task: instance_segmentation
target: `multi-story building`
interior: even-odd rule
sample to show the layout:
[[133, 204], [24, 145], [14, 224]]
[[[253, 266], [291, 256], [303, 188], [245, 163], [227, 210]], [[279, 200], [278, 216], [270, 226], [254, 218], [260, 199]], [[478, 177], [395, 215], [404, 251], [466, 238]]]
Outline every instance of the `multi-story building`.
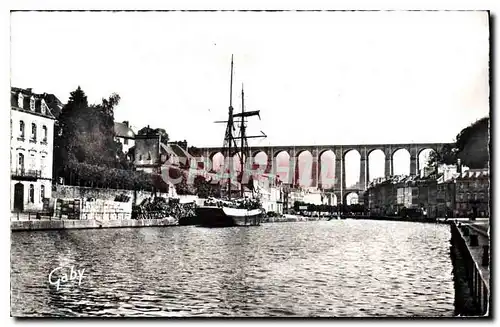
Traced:
[[115, 122], [114, 125], [115, 140], [122, 144], [122, 149], [123, 153], [129, 158], [134, 156], [128, 156], [130, 150], [135, 144], [135, 133], [127, 120], [122, 122]]
[[[456, 179], [459, 175], [457, 165], [441, 165], [438, 170], [441, 176], [437, 179], [436, 202], [436, 211], [437, 217], [453, 217], [456, 205], [455, 204], [456, 195], [455, 192], [456, 182], [455, 184]], [[466, 167], [462, 167], [459, 169], [469, 169]]]
[[436, 207], [438, 217], [453, 217], [454, 213], [455, 203], [455, 187], [456, 185], [454, 180], [447, 180], [439, 181], [438, 179], [436, 197], [437, 209]]
[[390, 178], [379, 181], [370, 185], [364, 196], [369, 214], [374, 215], [400, 215], [403, 209], [417, 210], [421, 210], [423, 214], [429, 217], [436, 217], [436, 199], [437, 187], [435, 179], [427, 178], [421, 178], [413, 176], [395, 176]]
[[283, 187], [281, 183], [277, 183], [267, 174], [263, 174], [254, 179], [255, 187], [258, 191], [262, 198], [262, 204], [264, 209], [268, 212], [275, 212], [279, 214], [283, 214], [283, 206], [284, 196]]
[[472, 215], [475, 217], [490, 217], [489, 202], [490, 198], [489, 194], [490, 180], [489, 169], [470, 169], [458, 175], [458, 176], [455, 180], [455, 211], [454, 215], [457, 217], [468, 217]]
[[11, 147], [10, 156], [11, 178], [11, 211], [42, 211], [44, 199], [51, 198], [53, 151], [53, 135], [55, 118], [51, 109], [45, 101], [46, 94], [34, 94], [31, 89], [23, 89], [11, 87]]
[[398, 190], [398, 186], [402, 185], [403, 177], [399, 176], [395, 176], [390, 178], [381, 178], [371, 183], [364, 195], [364, 203], [366, 209], [370, 215], [395, 215], [405, 204], [405, 198], [404, 189]]

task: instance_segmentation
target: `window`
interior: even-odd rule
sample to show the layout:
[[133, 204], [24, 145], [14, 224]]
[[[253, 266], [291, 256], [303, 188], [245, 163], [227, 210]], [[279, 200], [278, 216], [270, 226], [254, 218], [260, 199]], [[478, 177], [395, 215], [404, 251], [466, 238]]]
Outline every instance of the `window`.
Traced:
[[40, 159], [40, 168], [42, 176], [44, 176], [44, 175], [46, 168], [46, 157], [42, 155]]
[[42, 128], [43, 132], [43, 138], [42, 142], [46, 143], [47, 142], [47, 138], [48, 132], [47, 128], [44, 124]]
[[124, 144], [127, 145], [128, 145], [128, 140], [126, 137], [124, 140]]
[[40, 198], [43, 200], [45, 197], [45, 186], [43, 185], [41, 185], [40, 192]]
[[31, 134], [31, 139], [32, 141], [36, 141], [37, 137], [37, 127], [35, 123], [32, 123]]
[[144, 160], [142, 158], [142, 154], [140, 154], [139, 157], [139, 161], [140, 161]]
[[42, 114], [46, 114], [46, 105], [44, 101], [42, 101], [41, 112]]
[[35, 111], [35, 100], [33, 96], [30, 100], [30, 109], [31, 111]]
[[41, 99], [36, 99], [35, 102], [35, 111], [39, 113], [41, 112]]
[[29, 201], [30, 203], [34, 203], [34, 185], [32, 184], [30, 184], [29, 191]]
[[23, 139], [24, 139], [25, 132], [24, 129], [25, 131], [24, 124], [24, 123], [21, 119], [19, 126], [19, 137]]
[[29, 168], [29, 170], [34, 171], [35, 169], [36, 164], [35, 161], [35, 153], [33, 152], [31, 152], [31, 154], [29, 158], [28, 164]]
[[19, 153], [18, 156], [18, 166], [17, 168], [22, 171], [23, 169], [24, 171], [24, 155], [21, 153]]
[[147, 160], [151, 160], [151, 152], [148, 152], [148, 155]]

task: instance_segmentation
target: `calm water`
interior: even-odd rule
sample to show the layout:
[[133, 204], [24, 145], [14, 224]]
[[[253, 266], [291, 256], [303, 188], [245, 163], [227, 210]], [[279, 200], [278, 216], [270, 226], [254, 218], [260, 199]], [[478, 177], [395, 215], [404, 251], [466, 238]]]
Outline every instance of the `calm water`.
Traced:
[[[12, 233], [11, 266], [11, 311], [14, 316], [319, 316], [344, 317], [377, 316], [454, 316], [454, 294], [449, 247], [450, 231], [446, 225], [374, 221], [336, 220], [311, 222], [265, 224], [259, 227], [214, 229], [186, 227], [24, 232]], [[58, 290], [48, 282], [48, 275], [55, 267], [72, 265], [77, 269], [85, 269], [81, 286], [77, 281], [69, 282]]]

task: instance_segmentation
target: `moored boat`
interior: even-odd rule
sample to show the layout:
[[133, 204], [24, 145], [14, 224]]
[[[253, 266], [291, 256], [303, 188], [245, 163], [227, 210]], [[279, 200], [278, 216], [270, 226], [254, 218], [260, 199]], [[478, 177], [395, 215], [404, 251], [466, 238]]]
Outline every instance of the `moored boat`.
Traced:
[[200, 226], [207, 227], [222, 227], [245, 226], [257, 226], [261, 223], [263, 215], [263, 209], [257, 209], [233, 208], [221, 206], [201, 206], [196, 209], [196, 213], [200, 220]]
[[[259, 226], [265, 213], [261, 205], [258, 195], [255, 194], [255, 189], [247, 183], [247, 189], [250, 188], [251, 194], [247, 196], [245, 194], [245, 186], [243, 181], [244, 169], [244, 160], [250, 157], [248, 145], [248, 138], [259, 138], [266, 137], [265, 134], [254, 136], [247, 136], [246, 129], [247, 118], [254, 116], [260, 117], [260, 110], [245, 111], [244, 100], [244, 92], [242, 87], [241, 100], [241, 112], [233, 114], [232, 97], [233, 71], [233, 58], [231, 58], [230, 104], [227, 121], [219, 121], [227, 124], [224, 140], [223, 152], [226, 158], [230, 158], [229, 164], [233, 165], [232, 159], [235, 151], [239, 156], [241, 180], [237, 182], [240, 189], [239, 195], [239, 199], [231, 199], [232, 193], [231, 187], [233, 183], [232, 175], [228, 177], [227, 184], [227, 201], [219, 199], [213, 199], [207, 203], [196, 208], [196, 215], [199, 220], [201, 226], [208, 227], [254, 226]], [[235, 123], [239, 123], [239, 135], [234, 137]], [[229, 174], [233, 169], [228, 169]]]

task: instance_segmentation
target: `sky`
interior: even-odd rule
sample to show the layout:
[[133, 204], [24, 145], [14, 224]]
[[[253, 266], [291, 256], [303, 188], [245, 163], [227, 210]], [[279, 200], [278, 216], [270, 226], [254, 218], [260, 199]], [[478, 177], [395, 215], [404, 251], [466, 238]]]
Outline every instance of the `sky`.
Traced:
[[381, 12], [71, 12], [15, 12], [11, 14], [11, 85], [54, 94], [65, 103], [71, 91], [81, 86], [93, 103], [116, 92], [122, 100], [115, 110], [115, 121], [129, 121], [137, 130], [147, 125], [164, 128], [172, 140], [186, 140], [194, 146], [222, 146], [225, 125], [212, 122], [226, 119], [229, 102], [230, 58], [234, 55], [233, 105], [236, 111], [241, 111], [241, 87], [245, 92], [245, 110], [260, 110], [262, 120], [252, 120], [248, 130], [251, 135], [263, 132], [268, 136], [265, 140], [252, 141], [250, 145], [404, 143], [411, 142], [452, 142], [461, 129], [489, 114], [489, 40], [488, 16], [486, 12]]

